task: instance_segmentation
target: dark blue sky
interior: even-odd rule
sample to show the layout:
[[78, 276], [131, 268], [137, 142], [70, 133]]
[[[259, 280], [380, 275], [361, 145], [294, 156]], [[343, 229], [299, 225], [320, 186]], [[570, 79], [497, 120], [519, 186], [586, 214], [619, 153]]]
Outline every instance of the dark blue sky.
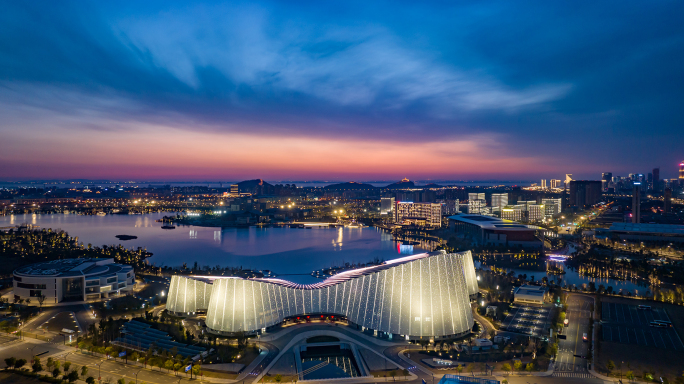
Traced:
[[660, 166], [662, 177], [675, 177], [678, 163], [684, 159], [684, 1], [636, 2], [346, 2], [333, 5], [317, 2], [163, 2], [9, 2], [0, 14], [0, 179], [77, 177], [169, 179], [298, 178], [363, 179], [403, 177], [461, 179], [562, 177], [566, 173], [596, 179], [604, 170], [623, 175]]

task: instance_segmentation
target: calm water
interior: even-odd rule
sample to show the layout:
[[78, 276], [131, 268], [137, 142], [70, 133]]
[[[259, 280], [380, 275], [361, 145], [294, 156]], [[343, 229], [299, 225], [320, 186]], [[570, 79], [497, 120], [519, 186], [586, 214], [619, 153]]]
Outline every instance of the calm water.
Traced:
[[[141, 215], [123, 215], [89, 216], [69, 214], [0, 216], [0, 227], [29, 223], [45, 228], [61, 229], [66, 231], [72, 236], [78, 236], [80, 242], [96, 246], [121, 244], [128, 248], [144, 247], [155, 255], [148, 260], [158, 266], [179, 266], [186, 262], [190, 267], [196, 261], [201, 266], [239, 266], [256, 269], [269, 269], [287, 279], [301, 283], [309, 283], [319, 281], [309, 275], [311, 271], [345, 263], [364, 263], [377, 258], [385, 260], [425, 251], [416, 246], [398, 246], [387, 233], [375, 228], [320, 228], [306, 229], [284, 228], [228, 228], [224, 229], [207, 227], [181, 226], [171, 230], [160, 229], [162, 224], [155, 221], [169, 212]], [[136, 240], [120, 241], [114, 236], [123, 234], [138, 236]]]

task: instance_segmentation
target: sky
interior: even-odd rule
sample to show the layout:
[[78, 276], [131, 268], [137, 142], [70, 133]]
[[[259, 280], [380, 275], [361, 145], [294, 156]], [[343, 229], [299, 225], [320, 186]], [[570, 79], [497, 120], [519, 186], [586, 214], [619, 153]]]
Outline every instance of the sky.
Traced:
[[84, 2], [7, 2], [0, 13], [0, 179], [236, 180], [258, 178], [269, 180], [390, 180], [394, 179], [505, 180], [563, 179], [567, 172], [584, 179], [599, 179], [601, 171], [621, 175], [649, 172], [659, 166], [661, 178], [675, 177], [684, 152], [684, 1], [637, 2], [459, 1], [267, 2], [258, 0], [243, 2]]

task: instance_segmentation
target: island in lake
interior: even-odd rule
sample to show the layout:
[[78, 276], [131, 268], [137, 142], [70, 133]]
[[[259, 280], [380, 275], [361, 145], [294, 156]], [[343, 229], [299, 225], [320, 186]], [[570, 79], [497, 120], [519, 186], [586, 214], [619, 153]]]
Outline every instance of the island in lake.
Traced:
[[129, 235], [116, 235], [115, 237], [123, 241], [136, 239], [138, 238], [137, 236]]

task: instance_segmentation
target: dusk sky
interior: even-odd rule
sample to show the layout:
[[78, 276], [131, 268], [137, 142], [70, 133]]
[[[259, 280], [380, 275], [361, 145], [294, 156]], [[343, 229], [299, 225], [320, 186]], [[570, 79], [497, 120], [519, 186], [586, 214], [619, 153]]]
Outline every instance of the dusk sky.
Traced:
[[574, 174], [576, 178], [599, 179], [601, 171], [621, 175], [661, 167], [661, 178], [674, 177], [684, 152], [684, 2], [680, 1], [636, 2], [426, 2], [374, 1], [352, 2], [187, 2], [4, 2], [0, 20], [0, 180], [85, 178], [143, 180], [235, 180], [257, 178], [284, 180], [470, 179], [530, 180]]

